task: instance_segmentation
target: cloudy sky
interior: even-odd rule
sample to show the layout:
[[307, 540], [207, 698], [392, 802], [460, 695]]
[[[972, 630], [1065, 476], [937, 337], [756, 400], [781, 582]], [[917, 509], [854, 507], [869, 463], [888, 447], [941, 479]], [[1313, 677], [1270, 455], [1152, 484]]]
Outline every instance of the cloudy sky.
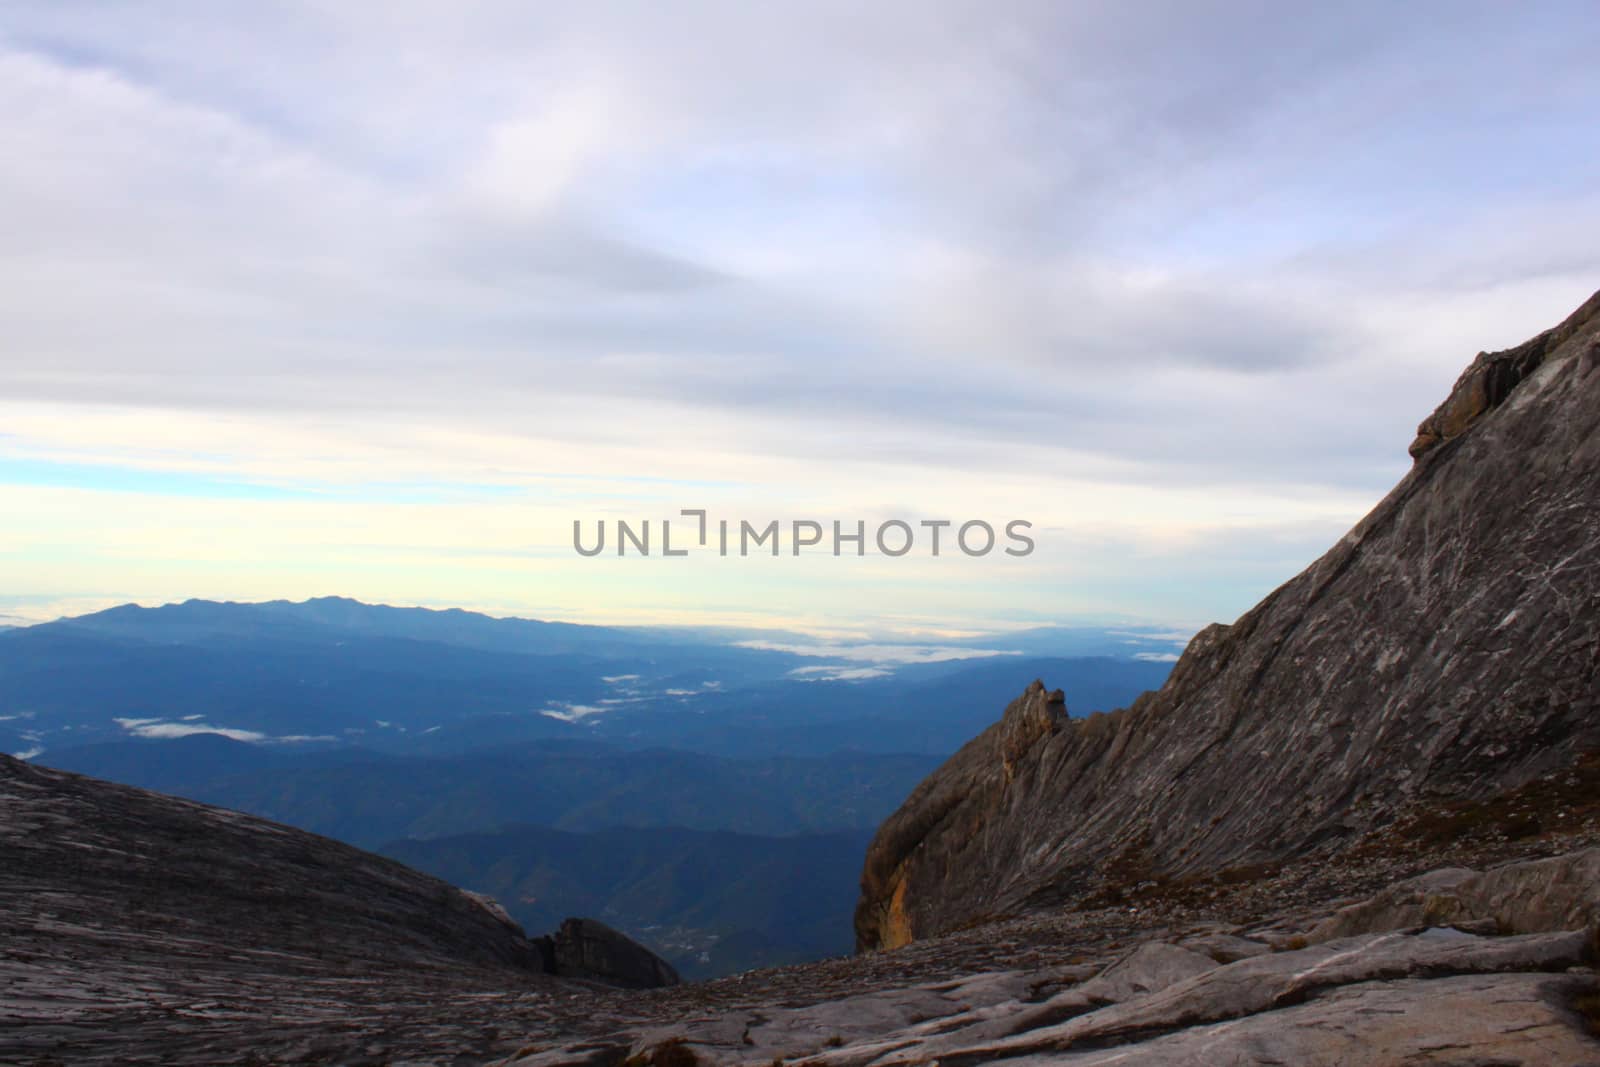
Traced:
[[[0, 617], [39, 618], [120, 601], [329, 595], [584, 620], [773, 623], [829, 631], [975, 631], [1047, 620], [1127, 619], [1187, 625], [1232, 618], [1323, 550], [1405, 472], [1410, 435], [1476, 350], [1510, 345], [1559, 320], [1600, 284], [1599, 22], [1590, 5], [965, 2], [783, 3], [106, 3], [12, 0], [0, 17]], [[572, 519], [658, 519], [694, 506], [733, 518], [1030, 520], [1040, 548], [1029, 558], [580, 559], [571, 550]]]

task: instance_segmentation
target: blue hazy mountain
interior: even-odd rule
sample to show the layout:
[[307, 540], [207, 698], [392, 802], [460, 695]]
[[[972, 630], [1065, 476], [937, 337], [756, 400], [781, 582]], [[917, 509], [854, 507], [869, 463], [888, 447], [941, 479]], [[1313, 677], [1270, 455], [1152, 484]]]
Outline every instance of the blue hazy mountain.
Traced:
[[[464, 611], [372, 606], [338, 597], [296, 603], [239, 604], [192, 601], [151, 609], [128, 606], [44, 625], [0, 631], [0, 724], [13, 751], [211, 732], [251, 741], [309, 746], [354, 746], [393, 753], [438, 754], [539, 740], [588, 738], [622, 745], [686, 748], [726, 755], [824, 754], [838, 750], [947, 754], [991, 719], [994, 694], [1015, 691], [1037, 676], [1065, 689], [1074, 714], [1120, 706], [1164, 679], [1168, 664], [1133, 658], [1145, 645], [1108, 630], [1094, 642], [1076, 630], [1068, 646], [1121, 648], [1124, 657], [1024, 655], [1004, 644], [970, 648], [972, 657], [933, 663], [864, 662], [853, 648], [807, 645], [790, 634], [751, 639], [751, 632], [605, 627], [496, 618]], [[1028, 631], [1018, 642], [1032, 650], [1044, 631]]]
[[[504, 653], [608, 658], [623, 655], [659, 655], [668, 650], [731, 648], [736, 642], [707, 640], [693, 632], [666, 628], [614, 627], [497, 617], [464, 610], [374, 605], [343, 597], [320, 597], [301, 602], [279, 601], [247, 603], [194, 600], [152, 608], [129, 604], [32, 628], [64, 630], [159, 643], [216, 645], [242, 641], [278, 641], [297, 643], [327, 638], [348, 640], [353, 637], [413, 640]], [[740, 648], [730, 655], [737, 662], [761, 661]]]
[[401, 838], [427, 838], [491, 830], [522, 822], [575, 831], [622, 827], [647, 828], [678, 827], [769, 835], [873, 829], [939, 761], [936, 757], [866, 753], [813, 757], [728, 758], [668, 749], [627, 750], [588, 741], [535, 743], [446, 757], [395, 756], [352, 749], [313, 750], [243, 743], [211, 735], [160, 741], [125, 741], [49, 752], [37, 758], [44, 764], [258, 815], [370, 848]]
[[529, 930], [548, 930], [573, 913], [598, 917], [663, 953], [687, 976], [700, 977], [847, 953], [852, 943], [851, 907], [857, 893], [861, 857], [873, 830], [940, 761], [931, 756], [866, 754], [733, 760], [694, 752], [618, 749], [588, 741], [559, 741], [444, 758], [387, 755], [349, 748], [324, 749], [244, 743], [211, 734], [167, 740], [123, 741], [46, 753], [39, 762], [267, 817], [380, 851], [465, 888], [492, 894]]

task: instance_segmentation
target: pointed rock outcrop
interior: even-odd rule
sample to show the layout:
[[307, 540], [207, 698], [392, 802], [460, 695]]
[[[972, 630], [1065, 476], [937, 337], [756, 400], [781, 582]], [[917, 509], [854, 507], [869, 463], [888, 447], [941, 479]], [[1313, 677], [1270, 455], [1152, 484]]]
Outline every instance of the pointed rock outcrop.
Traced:
[[[935, 848], [952, 836], [992, 823], [1031, 789], [1031, 781], [1017, 781], [1019, 771], [1031, 778], [1034, 762], [1029, 756], [1069, 723], [1061, 690], [1049, 691], [1037, 680], [1007, 708], [1000, 721], [965, 746], [934, 775], [923, 781], [899, 810], [880, 829], [868, 853], [862, 880], [863, 894], [855, 918], [858, 947], [896, 947], [911, 940], [914, 935], [906, 900], [911, 870], [925, 855], [931, 837]], [[990, 876], [981, 864], [969, 863], [965, 868], [947, 869], [945, 878], [962, 892], [968, 891], [967, 880], [980, 881]]]

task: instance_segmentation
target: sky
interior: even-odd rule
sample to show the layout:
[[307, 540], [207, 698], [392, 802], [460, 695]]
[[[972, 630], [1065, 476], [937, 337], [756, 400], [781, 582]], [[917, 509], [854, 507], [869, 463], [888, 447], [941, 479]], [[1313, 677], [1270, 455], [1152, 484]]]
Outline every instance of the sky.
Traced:
[[[986, 632], [1053, 621], [1139, 621], [1188, 627], [1235, 617], [1326, 549], [1405, 473], [1410, 437], [1476, 351], [1510, 346], [1559, 321], [1600, 285], [1599, 21], [1590, 5], [962, 2], [786, 3], [106, 3], [12, 0], [0, 12], [0, 622], [47, 618], [120, 603], [331, 595], [594, 622], [715, 623], [869, 635]], [[926, 555], [580, 558], [571, 524], [676, 519], [686, 507], [735, 521], [1028, 520], [1037, 546], [1027, 557]]]

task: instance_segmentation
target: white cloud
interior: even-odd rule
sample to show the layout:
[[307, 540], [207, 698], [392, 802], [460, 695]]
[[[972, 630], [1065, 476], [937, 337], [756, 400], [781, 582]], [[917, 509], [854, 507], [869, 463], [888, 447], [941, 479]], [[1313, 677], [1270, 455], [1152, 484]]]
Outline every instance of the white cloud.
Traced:
[[[29, 519], [0, 537], [38, 603], [243, 592], [234, 562], [269, 548], [276, 593], [299, 594], [331, 572], [416, 597], [485, 603], [522, 577], [518, 552], [559, 548], [560, 514], [656, 505], [637, 477], [719, 486], [741, 504], [848, 514], [919, 486], [918, 509], [1045, 511], [1064, 542], [1118, 544], [1093, 562], [1132, 591], [1158, 542], [1171, 562], [1229, 568], [1240, 545], [1271, 552], [1313, 523], [1345, 527], [1405, 469], [1408, 435], [1477, 349], [1513, 343], [1555, 321], [1597, 285], [1600, 200], [1580, 178], [1599, 160], [1588, 103], [1600, 89], [1595, 20], [1578, 4], [1523, 11], [1426, 4], [1264, 11], [1257, 5], [978, 3], [469, 5], [302, 4], [269, 16], [179, 0], [96, 9], [40, 1], [11, 5], [0, 45], [0, 289], [1, 458], [260, 481], [316, 499], [162, 521], [127, 499], [8, 491], [0, 509]], [[550, 505], [535, 521], [493, 503], [441, 516], [352, 504], [350, 491], [414, 483], [518, 491]], [[1283, 567], [1165, 607], [1131, 591], [1078, 599], [1162, 617], [1228, 614], [1286, 575]], [[666, 613], [697, 601], [676, 592], [640, 609], [631, 585], [593, 586], [567, 559], [561, 611]], [[820, 628], [860, 610], [837, 570], [815, 587], [849, 610], [804, 612]], [[761, 588], [713, 599], [720, 616], [772, 610]], [[925, 612], [962, 619], [981, 594], [966, 589]], [[508, 608], [536, 610], [543, 582]], [[429, 534], [397, 547], [396, 529]]]
[[213, 734], [243, 742], [260, 742], [268, 740], [268, 735], [261, 732], [214, 726], [201, 722], [163, 722], [152, 720], [119, 720], [119, 724], [136, 737], [158, 739], [173, 739], [202, 734]]
[[602, 714], [612, 708], [604, 702], [599, 706], [574, 703], [556, 702], [541, 712], [543, 716], [567, 722], [576, 722], [590, 716]]
[[338, 739], [330, 735], [270, 735], [257, 731], [215, 726], [199, 720], [203, 716], [186, 716], [180, 721], [174, 722], [148, 718], [117, 718], [113, 720], [132, 736], [148, 739], [174, 739], [199, 735], [217, 735], [236, 741], [254, 743], [296, 743], [334, 741]]
[[862, 680], [892, 676], [893, 670], [876, 667], [860, 667], [852, 668], [832, 666], [816, 666], [793, 669], [788, 675], [807, 681], [829, 681]]
[[[736, 643], [738, 647], [852, 661], [885, 664], [931, 663], [954, 660], [1020, 655], [1014, 651], [956, 646], [867, 644], [851, 645], [795, 643], [765, 640], [749, 640]], [[802, 670], [831, 670], [835, 668], [802, 668]]]

